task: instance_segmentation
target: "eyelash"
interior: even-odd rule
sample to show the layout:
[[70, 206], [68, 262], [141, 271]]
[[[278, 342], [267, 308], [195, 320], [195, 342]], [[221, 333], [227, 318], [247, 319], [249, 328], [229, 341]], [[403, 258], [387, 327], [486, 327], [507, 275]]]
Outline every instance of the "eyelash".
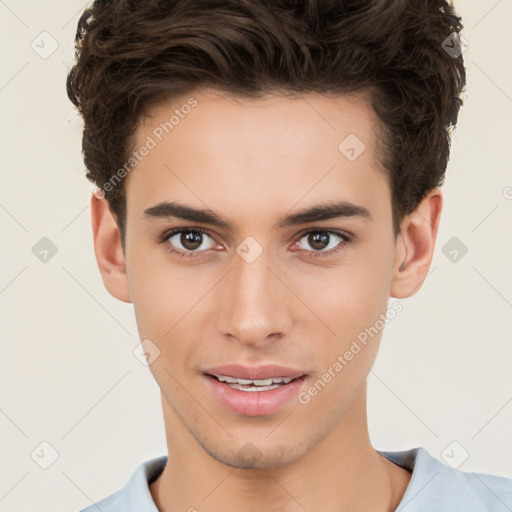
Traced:
[[[341, 240], [336, 247], [327, 251], [310, 251], [306, 250], [309, 258], [324, 257], [329, 256], [341, 250], [345, 249], [348, 244], [352, 242], [352, 237], [344, 231], [325, 229], [313, 229], [308, 231], [301, 233], [297, 241], [298, 242], [307, 235], [315, 233], [326, 233], [340, 238]], [[166, 232], [159, 238], [159, 243], [167, 243], [171, 237], [177, 234], [194, 232], [193, 233], [201, 235], [205, 235], [213, 239], [206, 231], [200, 228], [177, 228]], [[184, 251], [175, 249], [169, 244], [167, 244], [166, 248], [169, 252], [177, 255], [181, 257], [199, 257], [203, 254], [213, 249], [209, 249], [200, 251]]]

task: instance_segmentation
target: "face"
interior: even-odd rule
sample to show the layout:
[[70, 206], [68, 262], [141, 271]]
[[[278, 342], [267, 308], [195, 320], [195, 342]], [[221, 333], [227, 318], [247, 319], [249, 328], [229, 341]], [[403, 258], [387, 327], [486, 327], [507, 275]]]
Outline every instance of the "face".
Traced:
[[[382, 315], [386, 313], [395, 259], [395, 241], [392, 228], [390, 192], [385, 176], [378, 168], [374, 138], [377, 119], [365, 97], [308, 95], [301, 98], [270, 95], [262, 99], [237, 99], [206, 90], [155, 107], [138, 127], [136, 147], [152, 146], [126, 179], [126, 271], [141, 340], [151, 340], [150, 352], [158, 348], [159, 354], [149, 367], [161, 390], [167, 429], [188, 432], [214, 459], [236, 467], [280, 467], [295, 461], [338, 430], [361, 393], [378, 348], [381, 331], [363, 343], [365, 329], [382, 324]], [[287, 384], [272, 381], [263, 391], [237, 389], [217, 380], [220, 375], [266, 381], [267, 377], [299, 377]], [[264, 370], [267, 364], [285, 368]], [[217, 367], [238, 364], [239, 369]]]

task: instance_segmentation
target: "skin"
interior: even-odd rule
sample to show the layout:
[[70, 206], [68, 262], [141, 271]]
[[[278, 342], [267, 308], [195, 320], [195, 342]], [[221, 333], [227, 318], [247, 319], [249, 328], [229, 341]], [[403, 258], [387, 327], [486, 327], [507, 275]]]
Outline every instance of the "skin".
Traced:
[[[431, 263], [442, 206], [441, 189], [433, 189], [403, 222], [400, 236], [393, 236], [389, 185], [379, 165], [374, 139], [379, 124], [366, 96], [332, 96], [312, 94], [287, 98], [273, 93], [261, 99], [241, 99], [204, 89], [174, 101], [158, 104], [138, 126], [136, 147], [192, 95], [199, 103], [132, 171], [125, 182], [127, 203], [126, 247], [123, 251], [115, 218], [104, 199], [95, 194], [91, 199], [95, 252], [105, 286], [114, 297], [134, 305], [140, 339], [150, 338], [161, 354], [149, 367], [160, 388], [169, 458], [163, 473], [149, 488], [159, 511], [219, 511], [393, 511], [397, 508], [412, 474], [381, 456], [371, 445], [366, 421], [367, 377], [377, 353], [381, 331], [307, 405], [293, 399], [275, 413], [259, 417], [243, 416], [226, 410], [211, 393], [201, 372], [208, 367], [237, 362], [252, 365], [274, 363], [304, 371], [309, 375], [302, 389], [307, 390], [348, 349], [356, 336], [386, 312], [389, 297], [404, 298], [418, 292]], [[320, 203], [347, 200], [367, 208], [373, 218], [346, 217], [278, 228], [272, 228], [283, 216]], [[231, 229], [175, 218], [146, 218], [143, 211], [164, 201], [176, 201], [195, 208], [209, 209], [233, 224]], [[169, 246], [186, 252], [178, 236], [162, 243], [159, 238], [172, 228], [202, 228], [208, 233], [192, 258], [169, 253]], [[341, 247], [336, 253], [314, 257], [322, 249], [310, 244], [309, 230], [343, 230], [353, 235], [350, 243], [332, 236], [327, 249]], [[337, 148], [348, 134], [356, 134], [367, 148], [355, 161], [349, 161]], [[264, 250], [251, 264], [236, 254], [237, 246], [250, 235]], [[239, 451], [251, 442], [258, 456], [249, 464]]]

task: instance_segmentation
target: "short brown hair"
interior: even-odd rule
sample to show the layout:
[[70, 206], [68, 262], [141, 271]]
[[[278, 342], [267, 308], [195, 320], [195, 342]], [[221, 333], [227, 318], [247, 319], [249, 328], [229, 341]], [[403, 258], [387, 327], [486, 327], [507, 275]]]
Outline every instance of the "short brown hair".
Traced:
[[411, 212], [428, 192], [443, 183], [450, 150], [451, 129], [456, 123], [466, 77], [462, 57], [446, 53], [442, 43], [451, 37], [457, 38], [462, 26], [451, 5], [444, 0], [324, 0], [97, 0], [80, 16], [75, 41], [76, 62], [67, 76], [67, 93], [84, 120], [82, 148], [88, 178], [104, 191], [112, 212], [116, 215], [124, 245], [126, 202], [124, 186], [103, 188], [118, 168], [128, 161], [139, 122], [148, 109], [161, 101], [207, 86], [233, 95], [255, 97], [276, 91], [333, 93], [370, 92], [372, 104], [381, 122], [379, 158], [391, 188], [394, 233], [398, 235], [403, 217]]

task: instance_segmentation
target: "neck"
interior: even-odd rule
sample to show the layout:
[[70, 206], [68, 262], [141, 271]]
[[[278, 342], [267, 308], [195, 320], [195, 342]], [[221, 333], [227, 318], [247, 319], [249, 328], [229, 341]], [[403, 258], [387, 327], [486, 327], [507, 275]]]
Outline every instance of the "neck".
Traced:
[[223, 511], [232, 512], [243, 510], [249, 512], [272, 508], [284, 512], [302, 512], [306, 510], [321, 510], [327, 512], [391, 512], [396, 510], [410, 480], [411, 472], [393, 464], [376, 452], [370, 442], [367, 425], [365, 384], [345, 415], [340, 420], [337, 426], [300, 458], [285, 466], [274, 468], [236, 468], [227, 465], [214, 458], [202, 448], [176, 415], [164, 397], [162, 398], [169, 456], [167, 464], [160, 476], [150, 487], [153, 498], [160, 512], [173, 512], [177, 510], [199, 510], [203, 512]]

